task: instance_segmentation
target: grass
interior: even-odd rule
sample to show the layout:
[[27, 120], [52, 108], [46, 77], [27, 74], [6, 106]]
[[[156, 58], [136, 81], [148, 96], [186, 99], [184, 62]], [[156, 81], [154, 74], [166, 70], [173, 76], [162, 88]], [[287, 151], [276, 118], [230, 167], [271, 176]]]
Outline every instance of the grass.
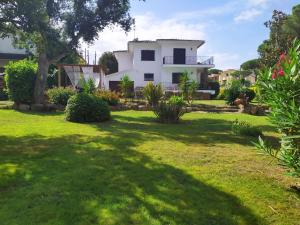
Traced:
[[264, 117], [253, 117], [248, 115], [226, 114], [203, 114], [193, 113], [184, 115], [182, 123], [174, 125], [166, 125], [153, 122], [154, 117], [151, 112], [138, 112], [130, 111], [113, 113], [113, 121], [101, 124], [78, 124], [66, 122], [60, 113], [47, 114], [23, 113], [10, 110], [0, 110], [0, 224], [9, 225], [23, 224], [30, 225], [64, 225], [68, 224], [77, 225], [102, 224], [106, 225], [153, 224], [201, 225], [222, 224], [234, 225], [279, 224], [286, 225], [299, 224], [300, 196], [288, 187], [298, 180], [284, 175], [284, 170], [267, 156], [258, 154], [250, 142], [256, 139], [230, 135], [231, 121], [236, 118], [247, 121], [263, 130], [265, 135], [274, 143], [278, 141], [273, 128]]

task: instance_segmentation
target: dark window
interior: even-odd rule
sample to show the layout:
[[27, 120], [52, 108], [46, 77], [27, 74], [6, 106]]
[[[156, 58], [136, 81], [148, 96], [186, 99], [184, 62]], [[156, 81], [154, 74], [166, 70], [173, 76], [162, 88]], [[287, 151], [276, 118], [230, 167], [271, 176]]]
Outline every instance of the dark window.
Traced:
[[144, 76], [144, 81], [154, 81], [154, 74], [152, 73], [145, 73]]
[[155, 61], [155, 51], [153, 50], [142, 50], [141, 53], [141, 61]]
[[4, 73], [5, 69], [4, 67], [0, 67], [0, 73]]
[[175, 84], [179, 84], [180, 82], [180, 77], [182, 73], [172, 73], [172, 83]]

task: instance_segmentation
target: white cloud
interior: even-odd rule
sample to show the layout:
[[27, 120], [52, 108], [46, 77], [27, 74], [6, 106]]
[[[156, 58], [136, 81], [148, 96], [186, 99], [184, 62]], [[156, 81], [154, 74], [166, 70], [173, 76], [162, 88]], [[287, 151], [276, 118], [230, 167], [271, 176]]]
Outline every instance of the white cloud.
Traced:
[[248, 0], [248, 4], [251, 6], [256, 6], [265, 7], [269, 1], [270, 0]]
[[243, 11], [237, 16], [234, 18], [235, 23], [236, 22], [251, 21], [256, 17], [262, 14], [262, 11], [254, 8], [251, 9], [248, 9]]
[[[205, 39], [206, 37], [204, 30], [205, 30], [206, 25], [197, 23], [188, 23], [183, 20], [178, 20], [176, 17], [164, 20], [160, 20], [151, 13], [146, 13], [148, 14], [135, 16], [136, 20], [136, 34], [135, 36], [141, 40], [153, 40], [161, 38], [168, 38], [191, 39]], [[94, 56], [94, 52], [96, 51], [98, 56], [106, 51], [125, 50], [127, 49], [127, 42], [134, 39], [134, 30], [126, 34], [121, 28], [117, 27], [107, 28], [99, 35], [99, 39], [95, 41], [93, 45], [89, 46], [85, 44], [82, 45], [82, 49], [89, 48], [90, 52], [90, 62], [93, 62]]]

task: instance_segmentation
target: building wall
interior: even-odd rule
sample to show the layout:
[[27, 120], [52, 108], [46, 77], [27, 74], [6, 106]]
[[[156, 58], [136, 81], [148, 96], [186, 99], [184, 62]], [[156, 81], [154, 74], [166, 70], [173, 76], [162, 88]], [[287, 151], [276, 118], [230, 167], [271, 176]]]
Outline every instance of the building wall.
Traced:
[[20, 49], [16, 48], [13, 46], [13, 42], [11, 38], [3, 38], [5, 39], [0, 39], [0, 53], [5, 53], [22, 54], [26, 54], [26, 51], [24, 49]]
[[114, 53], [118, 62], [118, 67], [119, 71], [123, 71], [127, 70], [132, 69], [133, 65], [132, 63], [133, 59], [131, 58], [133, 58], [131, 53], [127, 52], [116, 52]]

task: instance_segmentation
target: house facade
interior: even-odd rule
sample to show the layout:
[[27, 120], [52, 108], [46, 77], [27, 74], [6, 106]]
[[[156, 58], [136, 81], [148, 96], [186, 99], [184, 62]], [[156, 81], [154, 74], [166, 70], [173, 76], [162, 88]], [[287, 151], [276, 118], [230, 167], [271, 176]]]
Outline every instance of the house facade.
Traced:
[[127, 74], [134, 83], [134, 88], [138, 88], [143, 87], [150, 81], [156, 84], [160, 83], [165, 89], [177, 89], [180, 75], [185, 71], [189, 73], [191, 78], [204, 87], [207, 80], [207, 69], [214, 67], [213, 57], [203, 57], [197, 55], [197, 51], [205, 42], [201, 40], [189, 40], [167, 39], [159, 39], [155, 41], [132, 41], [128, 42], [128, 49], [124, 51], [115, 51], [114, 53], [117, 59], [119, 68], [119, 72], [105, 76], [104, 81], [104, 86], [112, 90], [116, 89], [122, 77]]

